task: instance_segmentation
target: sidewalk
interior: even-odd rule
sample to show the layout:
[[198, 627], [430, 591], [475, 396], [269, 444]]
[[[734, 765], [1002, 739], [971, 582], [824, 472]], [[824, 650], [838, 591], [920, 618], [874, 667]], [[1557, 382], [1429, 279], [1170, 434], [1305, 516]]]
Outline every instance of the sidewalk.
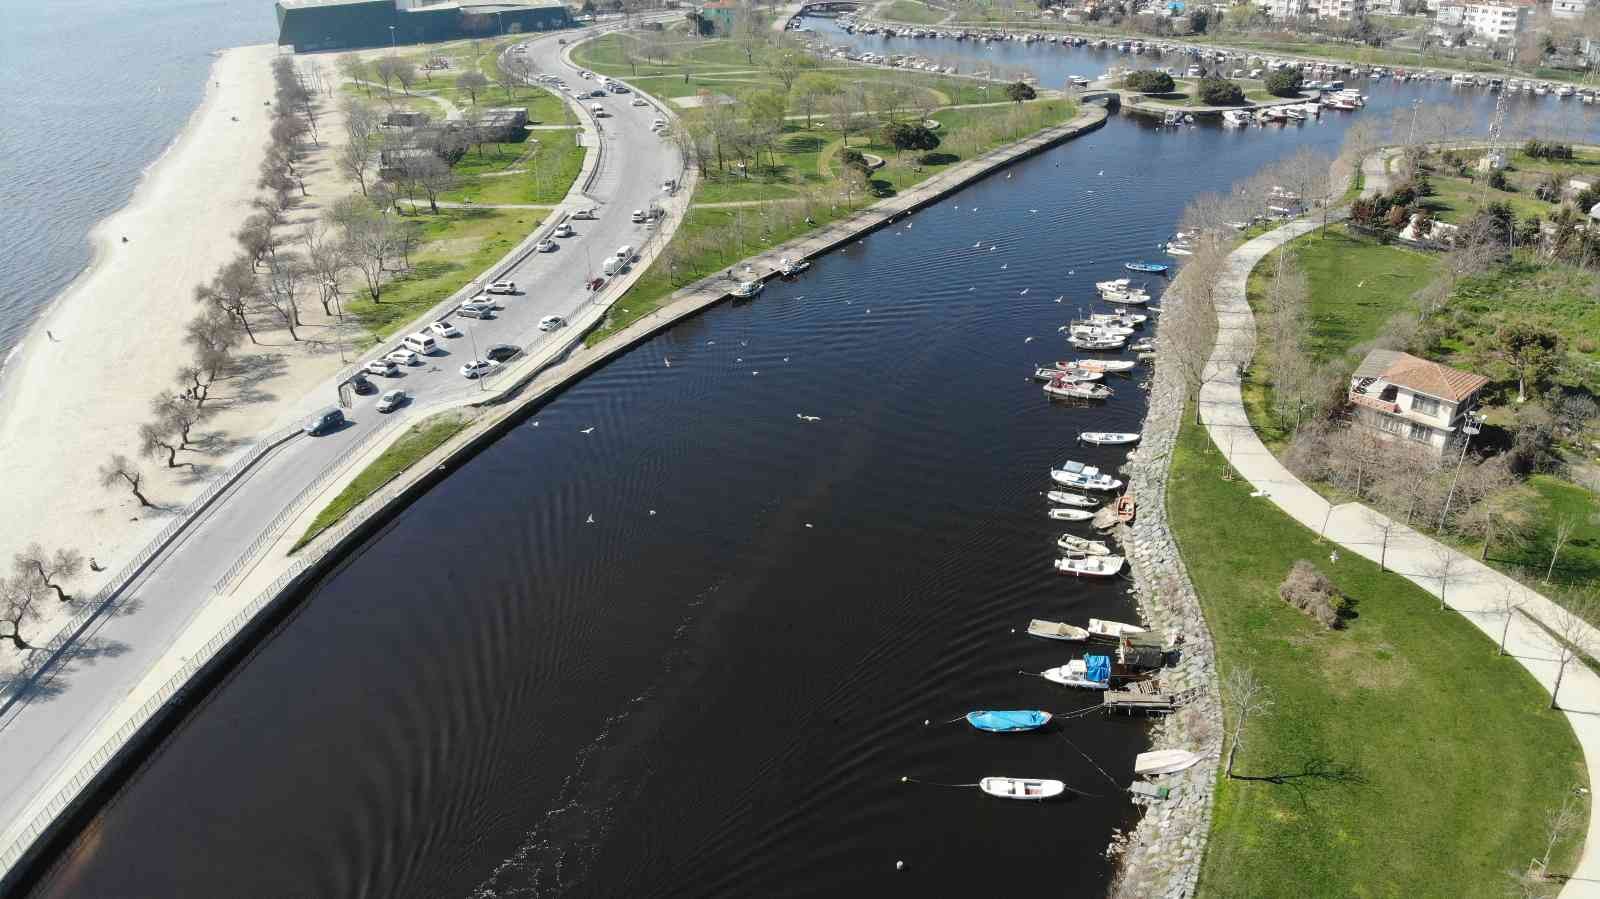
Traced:
[[[1383, 526], [1390, 526], [1385, 565], [1438, 597], [1440, 581], [1433, 573], [1445, 553], [1454, 559], [1446, 591], [1446, 604], [1483, 630], [1490, 640], [1483, 649], [1491, 653], [1506, 619], [1494, 611], [1496, 601], [1507, 595], [1523, 598], [1522, 613], [1512, 617], [1506, 649], [1549, 691], [1556, 681], [1559, 646], [1530, 617], [1553, 627], [1558, 611], [1553, 603], [1491, 568], [1357, 502], [1334, 506], [1295, 477], [1269, 452], [1250, 425], [1242, 401], [1239, 368], [1250, 361], [1255, 349], [1255, 324], [1246, 296], [1246, 280], [1257, 263], [1278, 247], [1318, 227], [1316, 222], [1296, 221], [1252, 240], [1231, 253], [1223, 284], [1215, 299], [1219, 329], [1199, 398], [1202, 419], [1212, 439], [1240, 474], [1294, 519], [1348, 550], [1376, 562], [1384, 553]], [[1560, 705], [1583, 749], [1591, 788], [1600, 783], [1600, 676], [1579, 661], [1569, 663], [1561, 685]], [[1559, 897], [1600, 897], [1600, 818], [1591, 811], [1583, 852]], [[1588, 627], [1592, 639], [1600, 640], [1600, 632]]]

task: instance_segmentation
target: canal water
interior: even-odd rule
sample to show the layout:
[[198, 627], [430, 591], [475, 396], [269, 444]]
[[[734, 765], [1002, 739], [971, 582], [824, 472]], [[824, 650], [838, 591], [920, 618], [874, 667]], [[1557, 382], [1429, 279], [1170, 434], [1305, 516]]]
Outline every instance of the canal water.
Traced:
[[[1087, 715], [1034, 734], [991, 736], [950, 721], [970, 709], [1040, 708], [1066, 714], [1094, 699], [1021, 674], [1065, 663], [1071, 648], [1021, 635], [1030, 617], [1132, 619], [1126, 584], [1065, 580], [1050, 568], [1062, 524], [1046, 519], [1047, 469], [1068, 457], [1115, 468], [1123, 453], [1074, 447], [1079, 430], [1138, 430], [1145, 404], [1137, 379], [1111, 378], [1117, 397], [1098, 409], [1051, 405], [1027, 376], [1035, 364], [1071, 356], [1056, 328], [1092, 304], [1092, 281], [1122, 275], [1122, 262], [1156, 255], [1190, 196], [1226, 187], [1304, 145], [1334, 151], [1348, 122], [1425, 101], [1458, 102], [1485, 116], [1493, 100], [1441, 86], [1375, 84], [1367, 111], [1280, 130], [1157, 129], [1125, 119], [1012, 168], [826, 258], [795, 283], [775, 283], [753, 303], [720, 306], [647, 342], [559, 396], [424, 497], [312, 592], [296, 616], [198, 709], [79, 837], [34, 895], [368, 896], [373, 897], [954, 895], [1008, 888], [1103, 894], [1113, 869], [1101, 855], [1113, 831], [1136, 820], [1123, 790], [1147, 736], [1144, 722]], [[1083, 796], [1040, 806], [988, 799], [969, 786], [986, 774], [1061, 778]], [[1000, 45], [1047, 82], [1105, 68], [1098, 54], [1047, 46]], [[943, 54], [985, 53], [979, 46], [944, 41]]]

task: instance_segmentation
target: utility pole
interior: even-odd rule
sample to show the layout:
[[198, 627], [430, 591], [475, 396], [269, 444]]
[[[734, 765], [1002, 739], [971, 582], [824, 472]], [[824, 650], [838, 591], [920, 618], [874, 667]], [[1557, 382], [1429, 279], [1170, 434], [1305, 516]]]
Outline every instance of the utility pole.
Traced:
[[1438, 530], [1443, 533], [1464, 458], [1473, 436], [1481, 432], [1481, 423], [1484, 417], [1479, 413], [1470, 413], [1466, 414], [1462, 429], [1464, 437], [1462, 448], [1442, 512]]

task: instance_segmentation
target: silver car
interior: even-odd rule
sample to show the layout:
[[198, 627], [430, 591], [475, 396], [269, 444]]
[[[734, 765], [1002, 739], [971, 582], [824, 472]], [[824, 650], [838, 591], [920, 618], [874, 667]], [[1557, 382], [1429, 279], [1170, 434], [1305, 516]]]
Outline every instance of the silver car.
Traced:
[[405, 390], [396, 389], [385, 393], [379, 398], [376, 408], [379, 413], [388, 413], [405, 404], [409, 398]]

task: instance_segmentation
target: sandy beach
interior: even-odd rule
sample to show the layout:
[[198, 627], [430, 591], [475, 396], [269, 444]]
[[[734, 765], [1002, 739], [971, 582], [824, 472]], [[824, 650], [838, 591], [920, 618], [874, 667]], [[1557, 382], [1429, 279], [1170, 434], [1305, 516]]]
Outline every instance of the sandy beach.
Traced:
[[[0, 484], [11, 510], [0, 533], [0, 561], [35, 540], [48, 549], [72, 546], [107, 570], [87, 573], [67, 585], [71, 593], [90, 594], [139, 549], [206, 481], [341, 364], [333, 346], [293, 344], [284, 333], [267, 329], [259, 335], [265, 347], [242, 345], [238, 352], [263, 378], [220, 381], [211, 393], [219, 413], [200, 428], [219, 437], [210, 453], [181, 455], [198, 466], [167, 469], [160, 460], [138, 460], [146, 477], [144, 493], [163, 510], [141, 509], [127, 491], [101, 488], [96, 470], [114, 452], [138, 459], [138, 426], [150, 419], [149, 402], [159, 391], [176, 387], [175, 371], [191, 357], [183, 338], [184, 326], [199, 310], [192, 293], [240, 250], [233, 236], [248, 215], [266, 145], [273, 94], [270, 60], [279, 52], [272, 44], [224, 50], [212, 66], [203, 100], [169, 149], [150, 167], [126, 206], [98, 224], [92, 233], [94, 261], [43, 313], [6, 367], [0, 387], [0, 445], [7, 449]], [[71, 611], [52, 600], [41, 607], [44, 616], [23, 631], [32, 643], [47, 640]], [[301, 337], [327, 332], [316, 307]], [[22, 653], [0, 653], [0, 674], [16, 669]], [[331, 195], [338, 180], [327, 170], [322, 181]]]

